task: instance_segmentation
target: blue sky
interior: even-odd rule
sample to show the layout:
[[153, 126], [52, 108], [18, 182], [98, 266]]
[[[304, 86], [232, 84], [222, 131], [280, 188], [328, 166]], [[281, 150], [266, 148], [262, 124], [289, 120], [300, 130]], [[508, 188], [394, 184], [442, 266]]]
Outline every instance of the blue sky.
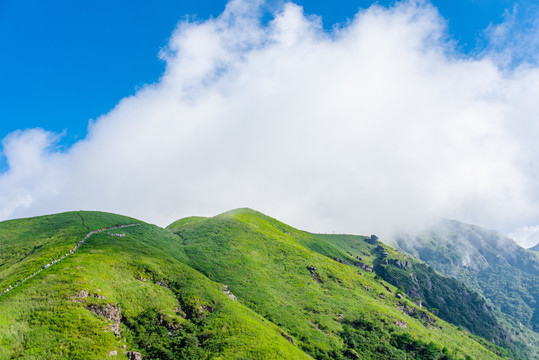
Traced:
[[[3, 155], [0, 159], [0, 220], [80, 209], [118, 212], [163, 225], [187, 215], [213, 215], [237, 207], [252, 207], [303, 229], [322, 232], [385, 233], [411, 226], [420, 227], [438, 217], [457, 219], [514, 234], [521, 244], [532, 245], [539, 240], [539, 104], [539, 12], [534, 0], [377, 1], [342, 1], [336, 2], [303, 0], [298, 2], [233, 0], [225, 10], [226, 1], [70, 1], [0, 0], [0, 134]], [[320, 17], [323, 28], [312, 15]]]
[[[166, 44], [177, 23], [187, 16], [201, 20], [217, 16], [225, 9], [226, 1], [189, 0], [127, 1], [79, 1], [1, 0], [0, 5], [0, 83], [0, 138], [17, 129], [40, 127], [56, 132], [66, 131], [61, 143], [68, 145], [85, 136], [88, 122], [111, 110], [121, 98], [132, 94], [143, 85], [157, 81], [164, 71], [164, 62], [158, 59], [158, 52]], [[518, 3], [525, 8], [526, 2], [510, 0], [439, 0], [433, 2], [448, 23], [449, 33], [464, 53], [475, 53], [483, 44], [483, 30], [490, 24], [499, 24], [506, 10], [510, 10]], [[336, 23], [342, 23], [353, 17], [359, 8], [366, 8], [376, 2], [363, 0], [347, 0], [335, 2], [319, 0], [304, 0], [295, 2], [304, 7], [306, 13], [321, 16], [325, 27], [329, 29]], [[386, 6], [394, 1], [382, 0], [375, 3]]]

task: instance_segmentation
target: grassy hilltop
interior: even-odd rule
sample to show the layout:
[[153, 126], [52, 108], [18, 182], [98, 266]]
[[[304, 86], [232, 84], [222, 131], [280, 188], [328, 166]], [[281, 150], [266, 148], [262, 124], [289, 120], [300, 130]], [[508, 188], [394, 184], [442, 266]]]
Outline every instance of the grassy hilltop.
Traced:
[[[165, 229], [123, 216], [97, 212], [76, 212], [1, 222], [0, 227], [0, 292], [12, 285], [12, 290], [0, 296], [0, 359], [126, 359], [130, 351], [141, 353], [143, 359], [494, 359], [513, 356], [510, 351], [447, 322], [415, 304], [402, 286], [398, 288], [384, 281], [375, 271], [379, 257], [377, 245], [370, 244], [365, 237], [334, 238], [300, 231], [252, 210], [240, 209], [211, 218], [192, 217], [177, 221]], [[126, 224], [138, 225], [93, 234], [72, 255], [64, 256], [91, 231]], [[39, 272], [44, 265], [63, 256], [62, 260]]]

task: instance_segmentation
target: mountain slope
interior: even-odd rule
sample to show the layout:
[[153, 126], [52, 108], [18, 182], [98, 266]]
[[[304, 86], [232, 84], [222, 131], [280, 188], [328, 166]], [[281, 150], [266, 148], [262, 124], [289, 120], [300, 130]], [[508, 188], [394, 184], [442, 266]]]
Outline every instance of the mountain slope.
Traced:
[[[462, 326], [473, 333], [483, 337], [494, 343], [508, 345], [505, 332], [499, 325], [484, 300], [476, 293], [453, 279], [441, 276], [432, 269], [410, 257], [400, 253], [381, 243], [374, 236], [370, 239], [357, 236], [347, 235], [314, 234], [317, 238], [330, 244], [343, 251], [340, 258], [349, 263], [353, 264], [359, 260], [371, 266], [376, 274], [393, 285], [401, 288], [402, 292], [415, 299], [434, 312], [441, 318], [458, 326]], [[351, 246], [355, 244], [363, 244], [360, 246]]]
[[[211, 218], [177, 222], [167, 227], [179, 236], [188, 264], [215, 281], [227, 284], [238, 300], [287, 332], [298, 347], [317, 359], [374, 358], [458, 358], [491, 359], [497, 357], [491, 350], [502, 354], [507, 352], [442, 321], [406, 299], [397, 297], [396, 289], [381, 280], [374, 274], [329, 258], [330, 254], [339, 255], [342, 251], [310, 234], [295, 229], [257, 212], [247, 209], [239, 209]], [[309, 248], [328, 253], [323, 255]]]
[[427, 263], [442, 274], [456, 279], [482, 294], [493, 307], [495, 311], [512, 329], [512, 336], [534, 344], [536, 351], [539, 345], [539, 336], [529, 330], [539, 331], [539, 259], [534, 253], [520, 247], [512, 240], [496, 232], [454, 221], [444, 221], [417, 236], [399, 235], [394, 242], [402, 249]]
[[62, 257], [90, 231], [120, 224], [141, 224], [119, 230], [96, 233], [87, 239], [77, 251], [39, 273], [0, 297], [0, 359], [22, 358], [27, 359], [109, 359], [109, 352], [115, 351], [119, 358], [127, 358], [126, 350], [140, 352], [144, 358], [174, 359], [231, 358], [279, 358], [306, 359], [306, 355], [287, 341], [282, 331], [244, 306], [228, 297], [222, 285], [211, 281], [182, 262], [185, 256], [178, 244], [178, 238], [166, 230], [118, 215], [89, 212], [81, 212], [10, 221], [0, 223], [0, 247], [2, 256], [0, 264], [0, 290], [12, 286], [54, 260]]

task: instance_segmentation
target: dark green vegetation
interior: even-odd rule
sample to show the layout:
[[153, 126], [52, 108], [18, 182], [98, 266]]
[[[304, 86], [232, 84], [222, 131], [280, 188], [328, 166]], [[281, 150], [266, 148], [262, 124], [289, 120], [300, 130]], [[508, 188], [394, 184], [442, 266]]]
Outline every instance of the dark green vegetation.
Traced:
[[[33, 274], [47, 263], [65, 254], [91, 231], [122, 224], [139, 224], [131, 227], [94, 234], [73, 254], [39, 273], [0, 297], [0, 359], [110, 359], [109, 351], [116, 352], [116, 358], [127, 359], [127, 351], [141, 352], [143, 359], [278, 359], [394, 359], [485, 359], [512, 358], [511, 352], [442, 320], [416, 305], [408, 296], [373, 272], [386, 259], [397, 253], [381, 244], [372, 244], [363, 237], [349, 236], [314, 235], [297, 230], [252, 210], [241, 209], [210, 218], [193, 217], [180, 220], [164, 229], [122, 216], [96, 212], [77, 212], [0, 222], [0, 291]], [[471, 319], [470, 332], [478, 319]], [[126, 236], [111, 236], [120, 232]]]
[[332, 244], [346, 253], [341, 255], [341, 260], [352, 265], [360, 259], [373, 264], [373, 270], [380, 278], [397, 287], [410, 298], [444, 320], [461, 327], [492, 342], [505, 347], [512, 347], [511, 343], [484, 300], [480, 295], [453, 279], [441, 276], [429, 267], [376, 241], [371, 244], [364, 242], [362, 248], [352, 249], [349, 245], [353, 237], [349, 235], [317, 235], [320, 239]]
[[481, 294], [492, 308], [493, 312], [508, 330], [514, 343], [530, 343], [537, 353], [539, 344], [539, 259], [534, 253], [519, 246], [512, 240], [496, 232], [454, 221], [444, 221], [418, 236], [400, 236], [396, 238], [397, 245], [407, 252], [424, 261], [438, 271], [441, 275], [452, 277]]

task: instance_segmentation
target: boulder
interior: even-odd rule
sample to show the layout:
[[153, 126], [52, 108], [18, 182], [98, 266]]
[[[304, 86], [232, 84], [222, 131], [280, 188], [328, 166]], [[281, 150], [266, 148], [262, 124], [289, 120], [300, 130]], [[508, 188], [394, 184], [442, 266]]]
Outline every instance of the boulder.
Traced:
[[128, 353], [127, 351], [127, 356], [128, 360], [142, 360], [142, 357], [140, 353], [139, 352], [129, 351]]

